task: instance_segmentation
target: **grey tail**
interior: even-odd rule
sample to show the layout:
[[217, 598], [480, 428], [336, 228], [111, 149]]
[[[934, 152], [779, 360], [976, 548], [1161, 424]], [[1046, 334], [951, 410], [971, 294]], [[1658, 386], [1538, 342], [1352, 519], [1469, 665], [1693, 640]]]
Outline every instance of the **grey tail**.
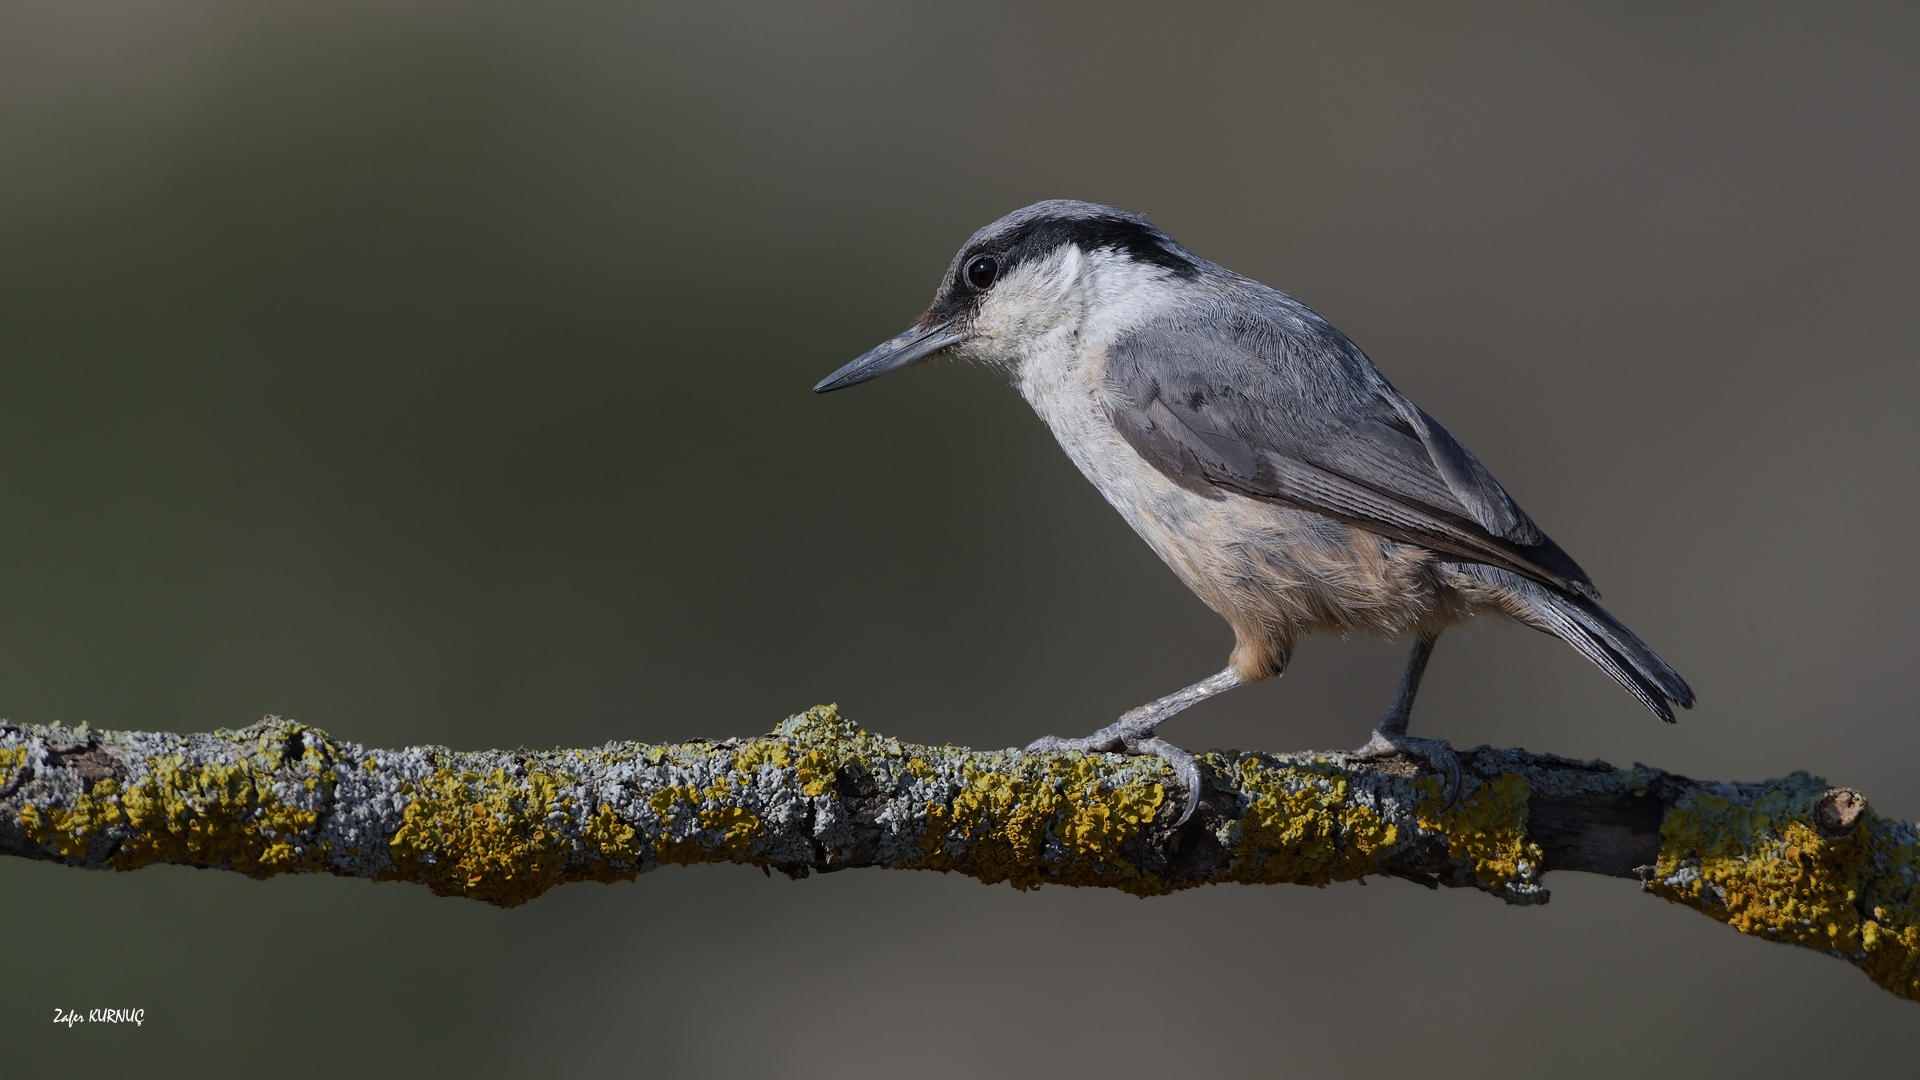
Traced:
[[1477, 563], [1454, 564], [1460, 570], [1509, 595], [1518, 605], [1523, 621], [1568, 643], [1611, 677], [1665, 723], [1676, 722], [1671, 703], [1689, 709], [1695, 704], [1695, 695], [1686, 681], [1645, 643], [1591, 599], [1571, 595], [1499, 568]]

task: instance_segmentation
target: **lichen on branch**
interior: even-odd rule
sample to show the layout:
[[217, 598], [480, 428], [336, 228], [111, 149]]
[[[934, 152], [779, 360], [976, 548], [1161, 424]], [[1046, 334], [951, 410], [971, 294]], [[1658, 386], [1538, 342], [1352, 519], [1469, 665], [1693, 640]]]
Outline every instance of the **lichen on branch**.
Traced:
[[1905, 997], [1920, 1000], [1920, 849], [1913, 826], [1863, 811], [1849, 828], [1837, 828], [1820, 813], [1836, 796], [1825, 784], [1803, 773], [1767, 783], [1715, 785], [1667, 813], [1662, 829], [1664, 841], [1657, 865], [1646, 874], [1651, 892], [1697, 909], [1748, 934], [1812, 948], [1855, 962], [1877, 983]]
[[790, 718], [764, 737], [655, 746], [621, 742], [590, 750], [456, 752], [442, 747], [371, 750], [277, 716], [241, 730], [187, 735], [0, 724], [0, 853], [124, 871], [159, 862], [234, 870], [256, 877], [307, 871], [424, 884], [434, 891], [514, 907], [565, 881], [624, 881], [662, 865], [735, 861], [801, 876], [858, 867], [941, 870], [1028, 890], [1048, 884], [1110, 887], [1147, 897], [1212, 883], [1325, 885], [1379, 875], [1484, 891], [1516, 905], [1546, 902], [1542, 874], [1555, 868], [1640, 876], [1650, 890], [1745, 931], [1847, 957], [1892, 992], [1920, 998], [1919, 864], [1912, 828], [1855, 805], [1836, 823], [1826, 786], [1802, 774], [1761, 785], [1705, 785], [1660, 772], [1485, 748], [1463, 752], [1464, 794], [1444, 806], [1438, 778], [1402, 761], [1364, 762], [1336, 753], [1284, 755], [1219, 751], [1200, 756], [1203, 788], [1193, 819], [1175, 827], [1186, 794], [1160, 758], [922, 746], [871, 734], [824, 706]]

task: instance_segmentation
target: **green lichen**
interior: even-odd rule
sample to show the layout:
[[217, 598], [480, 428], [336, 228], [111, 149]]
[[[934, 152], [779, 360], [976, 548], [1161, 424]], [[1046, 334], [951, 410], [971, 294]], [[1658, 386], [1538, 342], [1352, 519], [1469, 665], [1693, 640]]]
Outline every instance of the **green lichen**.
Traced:
[[1786, 778], [1757, 785], [1721, 785], [1682, 802], [1667, 814], [1662, 827], [1663, 847], [1649, 889], [1669, 900], [1691, 906], [1743, 932], [1776, 941], [1811, 947], [1852, 961], [1885, 990], [1920, 1001], [1920, 857], [1912, 827], [1867, 811], [1854, 829], [1837, 839], [1821, 835], [1815, 824], [1815, 810], [1827, 790], [1825, 783], [1802, 772]]

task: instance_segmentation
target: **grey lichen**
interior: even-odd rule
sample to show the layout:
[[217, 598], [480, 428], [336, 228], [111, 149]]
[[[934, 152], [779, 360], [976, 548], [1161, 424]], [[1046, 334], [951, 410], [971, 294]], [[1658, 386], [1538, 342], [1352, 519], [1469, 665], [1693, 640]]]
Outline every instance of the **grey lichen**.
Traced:
[[[1145, 896], [1223, 882], [1321, 885], [1378, 875], [1485, 891], [1515, 905], [1546, 902], [1543, 874], [1553, 868], [1654, 876], [1654, 890], [1726, 920], [1734, 865], [1697, 825], [1719, 789], [1660, 772], [1486, 748], [1463, 752], [1464, 793], [1445, 806], [1438, 778], [1401, 761], [1361, 762], [1339, 753], [1289, 755], [1217, 752], [1200, 756], [1203, 786], [1193, 818], [1175, 826], [1186, 794], [1159, 758], [922, 746], [869, 734], [826, 705], [788, 719], [765, 737], [659, 746], [620, 742], [589, 750], [456, 752], [442, 747], [369, 749], [275, 716], [239, 731], [184, 735], [0, 724], [0, 853], [127, 871], [159, 861], [234, 870], [258, 877], [300, 871], [423, 883], [434, 891], [514, 907], [565, 881], [624, 881], [668, 863], [738, 862], [801, 875], [857, 867], [945, 870], [1028, 889], [1050, 884], [1110, 887]], [[1846, 857], [1847, 887], [1883, 901], [1861, 929], [1831, 932], [1888, 988], [1911, 994], [1920, 940], [1912, 909], [1913, 832], [1863, 814], [1862, 834], [1885, 838], [1867, 857], [1836, 838], [1824, 841]], [[1777, 907], [1819, 875], [1784, 873], [1766, 902]], [[1815, 945], [1762, 920], [1747, 920], [1772, 938]], [[1790, 822], [1769, 818], [1770, 835], [1800, 837]], [[1775, 815], [1816, 813], [1805, 797]], [[1827, 850], [1801, 839], [1793, 857]], [[1675, 845], [1712, 848], [1681, 857]]]

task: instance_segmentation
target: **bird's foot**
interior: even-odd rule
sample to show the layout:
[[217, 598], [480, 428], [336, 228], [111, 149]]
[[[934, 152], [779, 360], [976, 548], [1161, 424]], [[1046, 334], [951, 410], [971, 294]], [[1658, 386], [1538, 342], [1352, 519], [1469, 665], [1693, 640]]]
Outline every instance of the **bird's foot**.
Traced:
[[1072, 739], [1049, 735], [1035, 740], [1024, 749], [1036, 752], [1118, 752], [1135, 756], [1158, 755], [1170, 766], [1187, 789], [1186, 805], [1174, 827], [1182, 826], [1192, 815], [1197, 807], [1201, 786], [1197, 762], [1192, 754], [1154, 736], [1155, 723], [1145, 722], [1130, 712], [1118, 721], [1086, 737]]
[[1443, 810], [1451, 808], [1461, 795], [1462, 777], [1458, 755], [1446, 740], [1409, 736], [1404, 733], [1376, 728], [1369, 742], [1352, 752], [1351, 756], [1367, 760], [1375, 760], [1394, 756], [1423, 757], [1445, 777], [1443, 792]]

